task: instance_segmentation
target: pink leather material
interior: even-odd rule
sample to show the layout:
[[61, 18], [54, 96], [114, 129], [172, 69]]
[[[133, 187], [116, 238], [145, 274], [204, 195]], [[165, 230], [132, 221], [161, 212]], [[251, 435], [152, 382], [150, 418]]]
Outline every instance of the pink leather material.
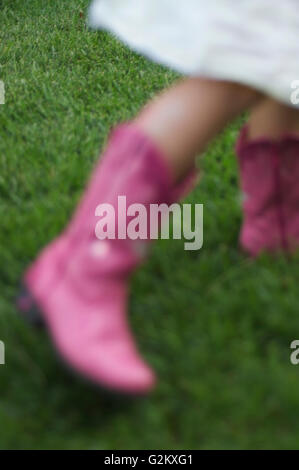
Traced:
[[[96, 207], [102, 203], [110, 203], [117, 210], [118, 196], [126, 196], [128, 205], [139, 202], [147, 207], [152, 203], [170, 203], [186, 189], [186, 184], [182, 184], [179, 191], [173, 184], [170, 172], [163, 156], [151, 140], [132, 124], [126, 124], [119, 127], [113, 134], [107, 149], [96, 168], [89, 185], [66, 231], [46, 248], [25, 274], [24, 280], [27, 287], [40, 308], [55, 344], [64, 359], [75, 369], [98, 384], [123, 392], [134, 393], [146, 393], [152, 389], [156, 381], [155, 374], [140, 356], [132, 336], [127, 320], [128, 286], [130, 274], [144, 259], [139, 253], [148, 246], [148, 241], [133, 241], [126, 239], [98, 240], [95, 235], [95, 227], [98, 220], [95, 214]], [[188, 186], [193, 178], [189, 177]]]
[[290, 251], [295, 251], [299, 245], [299, 137], [289, 135], [284, 138], [281, 150], [281, 156], [283, 160], [281, 167], [281, 175], [283, 199], [283, 208], [285, 220], [285, 228], [288, 246]]
[[243, 248], [254, 257], [264, 251], [271, 252], [282, 251], [286, 252], [297, 248], [299, 240], [299, 193], [298, 189], [299, 165], [299, 138], [295, 136], [285, 135], [279, 141], [266, 138], [262, 138], [249, 141], [246, 126], [241, 132], [236, 148], [239, 159], [240, 173], [240, 183], [244, 198], [243, 206], [244, 212], [244, 222], [241, 230], [240, 241]]

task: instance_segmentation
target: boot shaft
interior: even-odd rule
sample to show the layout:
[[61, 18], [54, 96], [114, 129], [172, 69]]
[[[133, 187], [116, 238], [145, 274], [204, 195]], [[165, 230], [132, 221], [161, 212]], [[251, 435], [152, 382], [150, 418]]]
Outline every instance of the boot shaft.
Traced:
[[292, 136], [285, 136], [277, 141], [271, 139], [263, 138], [248, 141], [248, 132], [246, 126], [241, 132], [236, 149], [239, 161], [240, 173], [240, 184], [243, 195], [244, 222], [241, 232], [241, 245], [254, 256], [263, 251], [287, 251], [298, 246], [299, 234], [299, 222], [298, 218], [299, 210], [299, 138]]

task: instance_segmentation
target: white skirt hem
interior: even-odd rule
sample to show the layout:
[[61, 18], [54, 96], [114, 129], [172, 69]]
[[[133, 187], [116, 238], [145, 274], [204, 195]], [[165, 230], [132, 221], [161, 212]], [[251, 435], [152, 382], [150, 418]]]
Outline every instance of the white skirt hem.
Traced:
[[[299, 78], [299, 43], [299, 20], [297, 10], [295, 20], [287, 22], [292, 9], [286, 9], [286, 4], [293, 5], [292, 0], [286, 0], [281, 12], [277, 10], [271, 17], [259, 18], [258, 25], [245, 24], [243, 30], [239, 23], [246, 19], [244, 11], [240, 9], [241, 17], [238, 21], [238, 14], [223, 17], [219, 11], [216, 19], [208, 7], [208, 14], [202, 5], [199, 14], [203, 13], [198, 27], [199, 31], [186, 31], [187, 18], [181, 21], [180, 15], [174, 15], [169, 22], [170, 26], [165, 32], [163, 28], [163, 19], [159, 18], [160, 25], [155, 32], [155, 24], [146, 23], [141, 9], [138, 19], [132, 17], [132, 10], [126, 10], [126, 4], [132, 8], [137, 0], [114, 0], [113, 0], [94, 0], [89, 11], [89, 24], [92, 28], [110, 31], [129, 47], [153, 61], [171, 68], [182, 74], [190, 76], [200, 76], [217, 80], [236, 82], [253, 88], [286, 104], [292, 106], [292, 83]], [[246, 4], [254, 19], [253, 3], [257, 0], [242, 0], [242, 9]], [[280, 15], [283, 19], [278, 35], [276, 22]], [[215, 7], [224, 0], [210, 0]], [[147, 0], [138, 0], [138, 5], [147, 4]], [[259, 4], [268, 3], [270, 0], [258, 0]], [[150, 0], [151, 4], [151, 11], [156, 0]], [[185, 4], [192, 3], [193, 0], [185, 0]], [[204, 5], [203, 0], [196, 0], [199, 4]], [[167, 3], [169, 0], [158, 0], [162, 3]], [[260, 9], [256, 6], [256, 12], [262, 13]], [[260, 42], [265, 34], [264, 43]], [[273, 8], [273, 2], [282, 0], [271, 0]], [[225, 0], [229, 3], [236, 0]], [[281, 37], [286, 28], [285, 36]]]

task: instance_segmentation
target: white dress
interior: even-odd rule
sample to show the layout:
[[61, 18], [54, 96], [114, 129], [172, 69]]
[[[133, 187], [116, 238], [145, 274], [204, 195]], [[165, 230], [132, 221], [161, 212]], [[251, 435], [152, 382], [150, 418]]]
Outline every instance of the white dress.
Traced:
[[109, 30], [135, 50], [155, 61], [168, 66], [184, 74], [195, 76], [201, 76], [237, 82], [251, 86], [290, 105], [293, 89], [299, 82], [299, 0], [93, 0], [89, 14], [89, 23], [91, 27]]

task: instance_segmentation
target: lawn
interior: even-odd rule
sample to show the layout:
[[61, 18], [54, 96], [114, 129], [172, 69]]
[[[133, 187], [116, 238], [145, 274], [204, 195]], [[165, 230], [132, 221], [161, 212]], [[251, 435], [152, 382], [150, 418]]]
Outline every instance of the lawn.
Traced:
[[128, 401], [105, 396], [65, 371], [54, 355], [46, 333], [33, 330], [22, 322], [14, 306], [21, 274], [40, 249], [63, 228], [73, 209], [111, 126], [132, 116], [148, 98], [177, 78], [175, 74], [133, 53], [106, 33], [87, 30], [85, 23], [87, 0], [0, 0], [0, 78], [6, 85], [6, 104], [0, 106], [0, 339], [6, 344], [6, 366], [0, 366], [0, 449], [265, 449], [299, 448], [299, 368], [290, 364], [290, 342], [299, 337], [298, 284], [298, 259], [260, 257], [257, 261], [248, 260], [238, 249], [238, 234], [241, 218], [234, 144], [241, 122], [235, 123], [207, 150], [202, 162], [204, 173], [201, 183], [187, 201], [204, 203], [204, 247], [198, 252], [185, 252], [181, 241], [161, 241], [154, 247], [152, 259], [134, 276], [130, 313], [132, 326], [144, 355], [157, 371], [160, 381], [156, 390], [149, 398]]

